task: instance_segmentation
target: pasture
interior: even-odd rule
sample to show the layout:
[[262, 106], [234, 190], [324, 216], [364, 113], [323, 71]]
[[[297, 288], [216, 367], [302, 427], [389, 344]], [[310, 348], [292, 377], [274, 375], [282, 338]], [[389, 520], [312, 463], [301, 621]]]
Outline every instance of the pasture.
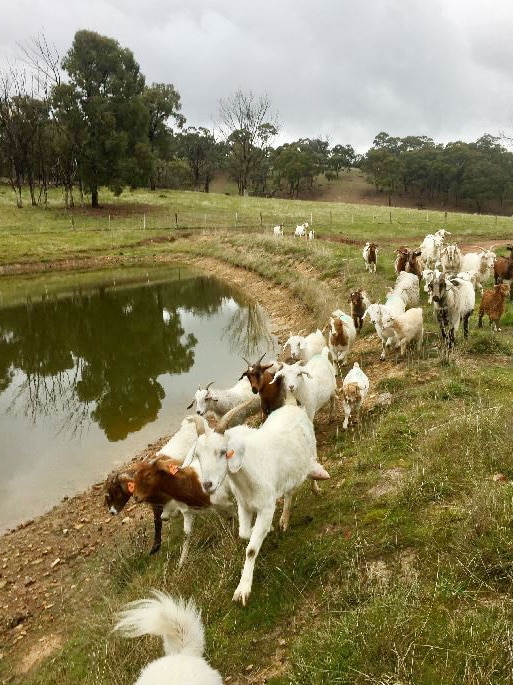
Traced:
[[[421, 352], [379, 362], [380, 345], [368, 320], [345, 366], [358, 361], [372, 382], [359, 426], [343, 432], [341, 405], [332, 424], [324, 410], [315, 421], [320, 460], [331, 475], [316, 498], [305, 484], [295, 495], [289, 531], [269, 533], [257, 560], [252, 595], [246, 608], [232, 602], [246, 548], [231, 525], [212, 516], [197, 523], [188, 561], [176, 571], [182, 534], [178, 519], [164, 525], [163, 548], [155, 557], [148, 556], [152, 516], [140, 506], [127, 510], [131, 523], [112, 520], [108, 540], [79, 563], [66, 568], [66, 556], [55, 546], [51, 555], [63, 557], [61, 579], [49, 588], [52, 621], [35, 621], [24, 637], [12, 628], [2, 631], [1, 677], [32, 685], [132, 683], [141, 667], [162, 652], [158, 638], [123, 639], [112, 633], [115, 612], [127, 601], [148, 596], [151, 587], [194, 598], [201, 610], [206, 628], [207, 657], [229, 683], [287, 685], [363, 684], [398, 685], [505, 685], [513, 682], [511, 646], [513, 559], [513, 466], [509, 449], [513, 385], [513, 314], [510, 306], [502, 320], [502, 333], [476, 329], [477, 315], [471, 316], [469, 340], [459, 340], [448, 362], [440, 354], [437, 324], [422, 292], [426, 334]], [[73, 229], [62, 208], [11, 210], [2, 203], [0, 237], [4, 270], [15, 263], [34, 268], [61, 260], [101, 260], [105, 264], [165, 262], [179, 258], [216, 268], [221, 276], [236, 279], [268, 310], [282, 341], [291, 333], [322, 327], [333, 308], [346, 310], [349, 291], [364, 287], [373, 301], [383, 301], [387, 286], [394, 284], [394, 247], [399, 243], [418, 244], [425, 234], [443, 226], [452, 232], [451, 240], [496, 242], [513, 237], [512, 220], [361, 206], [279, 201], [166, 192], [153, 201], [143, 193], [115, 199], [102, 194], [111, 209], [110, 228], [104, 224], [108, 214], [76, 210]], [[272, 225], [283, 222], [286, 230], [312, 217], [317, 235], [343, 237], [357, 243], [272, 237]], [[22, 675], [18, 669], [22, 655], [50, 632], [61, 636], [57, 648]], [[368, 238], [380, 244], [377, 274], [365, 272], [360, 249]], [[106, 516], [99, 489], [92, 491], [90, 538]], [[190, 225], [173, 226], [174, 214], [183, 217], [192, 216]], [[29, 575], [19, 548], [20, 579]], [[391, 393], [391, 405], [378, 403], [382, 393]], [[16, 547], [16, 538], [2, 540]]]

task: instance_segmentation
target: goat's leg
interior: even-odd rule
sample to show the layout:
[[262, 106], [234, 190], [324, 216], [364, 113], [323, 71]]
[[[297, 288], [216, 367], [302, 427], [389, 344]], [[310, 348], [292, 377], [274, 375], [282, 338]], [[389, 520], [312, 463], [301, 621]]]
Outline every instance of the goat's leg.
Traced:
[[195, 513], [191, 511], [187, 512], [183, 512], [184, 536], [184, 541], [180, 557], [178, 564], [178, 569], [181, 568], [188, 554], [190, 546], [190, 542], [193, 525], [195, 517]]
[[233, 596], [233, 601], [240, 601], [245, 606], [251, 592], [255, 561], [264, 540], [272, 526], [272, 521], [275, 509], [275, 501], [272, 505], [258, 512], [248, 545], [246, 549], [246, 557], [241, 577], [237, 588]]
[[249, 540], [251, 536], [251, 532], [253, 519], [253, 515], [252, 512], [243, 507], [242, 504], [238, 503], [238, 509], [239, 531], [239, 538]]
[[156, 553], [160, 550], [161, 544], [162, 522], [162, 518], [161, 518], [163, 507], [159, 505], [152, 505], [153, 516], [154, 522], [154, 539], [152, 547], [150, 551], [150, 556]]
[[473, 311], [471, 311], [464, 315], [463, 320], [464, 338], [468, 338], [469, 330], [469, 319]]
[[279, 525], [281, 530], [286, 531], [288, 527], [290, 518], [290, 511], [292, 500], [292, 493], [290, 492], [285, 494], [283, 499], [284, 501], [282, 513], [280, 518]]

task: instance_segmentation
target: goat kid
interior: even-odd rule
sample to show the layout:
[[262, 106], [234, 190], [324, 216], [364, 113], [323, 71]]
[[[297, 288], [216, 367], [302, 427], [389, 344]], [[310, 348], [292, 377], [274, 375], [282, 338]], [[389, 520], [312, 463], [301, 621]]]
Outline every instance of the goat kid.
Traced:
[[355, 423], [359, 421], [360, 410], [363, 402], [368, 393], [370, 385], [369, 378], [362, 370], [357, 362], [355, 362], [352, 369], [348, 372], [343, 381], [341, 392], [343, 400], [344, 420], [343, 425], [343, 429], [347, 430], [350, 418], [353, 417]]
[[365, 265], [365, 269], [371, 273], [376, 273], [377, 263], [378, 246], [376, 243], [367, 241], [363, 249], [362, 254]]
[[495, 331], [501, 331], [500, 326], [500, 319], [505, 310], [507, 297], [510, 293], [510, 286], [506, 283], [499, 283], [492, 289], [484, 290], [480, 304], [479, 313], [478, 326], [482, 328], [482, 320], [485, 314], [488, 315], [491, 327]]
[[384, 329], [393, 329], [397, 343], [399, 344], [401, 357], [405, 355], [407, 345], [411, 342], [415, 342], [419, 352], [421, 350], [423, 338], [423, 311], [421, 307], [410, 309], [401, 314], [394, 314], [390, 312], [385, 312], [383, 316], [382, 325]]
[[510, 300], [513, 300], [513, 245], [509, 245], [505, 248], [510, 251], [509, 257], [497, 256], [494, 262], [494, 280], [496, 284], [506, 281], [510, 282]]
[[328, 329], [328, 348], [335, 363], [337, 372], [340, 373], [340, 368], [344, 363], [355, 342], [357, 333], [353, 318], [345, 313], [341, 309], [333, 311], [324, 330]]
[[285, 350], [288, 345], [290, 348], [290, 355], [293, 359], [308, 361], [321, 352], [326, 343], [322, 332], [318, 328], [316, 331], [311, 333], [305, 337], [301, 335], [290, 335], [286, 342], [284, 344], [282, 349]]
[[222, 676], [207, 663], [203, 656], [205, 645], [204, 630], [200, 613], [190, 599], [187, 603], [181, 598], [174, 599], [164, 592], [153, 590], [153, 598], [140, 600], [128, 604], [120, 613], [114, 630], [119, 631], [124, 637], [135, 638], [148, 634], [162, 637], [165, 656], [155, 659], [144, 667], [134, 685], [183, 685], [187, 683], [206, 685], [223, 685]]
[[365, 291], [361, 289], [351, 292], [348, 299], [348, 303], [350, 303], [350, 312], [354, 323], [355, 329], [359, 332], [361, 331], [363, 324], [363, 318], [366, 310], [371, 303]]

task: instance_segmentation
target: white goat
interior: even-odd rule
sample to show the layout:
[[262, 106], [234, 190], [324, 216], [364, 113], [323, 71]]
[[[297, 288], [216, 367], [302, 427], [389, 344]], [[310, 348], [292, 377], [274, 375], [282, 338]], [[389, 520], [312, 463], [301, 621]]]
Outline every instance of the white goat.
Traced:
[[424, 269], [422, 272], [422, 278], [424, 281], [424, 285], [423, 289], [428, 295], [428, 303], [431, 304], [432, 302], [432, 293], [430, 287], [429, 287], [433, 280], [439, 276], [441, 272], [436, 268], [434, 269]]
[[317, 354], [320, 354], [326, 343], [322, 332], [318, 328], [315, 332], [311, 333], [307, 336], [295, 335], [290, 336], [283, 346], [284, 351], [288, 344], [290, 348], [290, 355], [293, 359], [308, 361]]
[[295, 237], [306, 237], [307, 233], [306, 232], [309, 226], [308, 222], [304, 222], [303, 224], [299, 225], [297, 225], [294, 234]]
[[430, 234], [426, 235], [420, 247], [421, 251], [421, 257], [427, 268], [431, 267], [433, 265], [439, 260], [444, 241], [446, 235], [451, 235], [451, 233], [444, 229], [440, 229], [434, 233], [436, 234]]
[[472, 269], [467, 271], [461, 271], [456, 274], [456, 278], [470, 281], [475, 289], [480, 288], [482, 293], [483, 289], [478, 279], [478, 273]]
[[358, 363], [355, 362], [352, 369], [348, 372], [343, 381], [342, 388], [343, 404], [344, 416], [343, 429], [347, 429], [350, 418], [352, 414], [358, 423], [361, 405], [368, 393], [370, 385], [369, 379], [366, 374], [362, 371]]
[[273, 235], [276, 237], [282, 237], [284, 234], [283, 228], [283, 224], [278, 224], [280, 225], [274, 226], [273, 231]]
[[314, 420], [316, 412], [330, 401], [330, 421], [334, 416], [334, 407], [336, 391], [336, 379], [334, 367], [329, 358], [329, 347], [324, 347], [322, 353], [314, 357], [307, 362], [298, 361], [291, 365], [284, 363], [281, 368], [275, 374], [271, 383], [275, 382], [278, 378], [283, 377], [285, 386], [305, 409], [310, 421]]
[[417, 350], [421, 351], [423, 336], [423, 311], [421, 307], [409, 309], [402, 314], [394, 314], [387, 312], [383, 315], [382, 324], [385, 329], [392, 328], [399, 344], [401, 356], [405, 355], [407, 345], [411, 342], [415, 342], [417, 346]]
[[311, 240], [315, 239], [315, 231], [313, 229], [308, 232], [308, 239]]
[[248, 379], [244, 377], [229, 389], [210, 390], [211, 382], [203, 389], [199, 385], [192, 401], [187, 407], [189, 410], [196, 402], [196, 413], [202, 416], [211, 411], [218, 419], [238, 405], [252, 397], [252, 390]]
[[496, 254], [492, 251], [482, 249], [481, 253], [474, 252], [470, 252], [463, 255], [460, 267], [461, 271], [467, 271], [474, 270], [476, 273], [477, 285], [482, 295], [483, 289], [482, 284], [493, 276], [494, 270], [494, 262], [496, 258]]
[[398, 275], [395, 283], [388, 296], [396, 295], [402, 298], [405, 304], [405, 307], [410, 307], [418, 305], [420, 297], [419, 279], [416, 274], [403, 271], [401, 271]]
[[271, 413], [265, 422], [258, 428], [239, 426], [227, 429], [230, 415], [225, 416], [215, 430], [208, 428], [202, 434], [184, 462], [184, 467], [196, 456], [200, 462], [203, 475], [203, 487], [207, 493], [215, 492], [227, 476], [237, 502], [239, 521], [239, 537], [249, 539], [242, 575], [232, 599], [246, 605], [251, 592], [255, 562], [265, 537], [271, 529], [277, 499], [283, 497], [284, 504], [279, 526], [284, 530], [288, 527], [293, 491], [313, 472], [318, 480], [330, 477], [317, 462], [316, 443], [313, 425], [302, 406], [285, 405]]
[[366, 311], [364, 315], [368, 315], [375, 327], [377, 334], [381, 341], [382, 345], [382, 351], [379, 359], [383, 361], [386, 357], [385, 349], [391, 347], [396, 348], [399, 344], [393, 328], [383, 326], [383, 315], [388, 312], [394, 315], [398, 315], [404, 313], [405, 309], [405, 303], [403, 298], [396, 294], [388, 294], [385, 304], [371, 304]]
[[454, 346], [456, 333], [462, 320], [463, 321], [464, 337], [468, 337], [468, 321], [475, 307], [475, 293], [471, 282], [461, 278], [449, 279], [442, 272], [429, 286], [433, 295], [433, 304], [436, 317], [439, 324], [443, 341], [449, 350]]
[[329, 327], [328, 340], [328, 347], [333, 359], [335, 362], [338, 370], [340, 370], [340, 365], [344, 364], [346, 358], [353, 346], [356, 338], [357, 333], [353, 318], [345, 313], [341, 309], [333, 311], [326, 327]]
[[440, 258], [441, 264], [441, 268], [444, 273], [456, 273], [461, 270], [462, 254], [457, 244], [452, 244], [444, 247], [441, 252]]
[[211, 667], [203, 657], [205, 646], [204, 630], [200, 614], [191, 599], [187, 602], [180, 598], [174, 599], [166, 593], [153, 590], [154, 599], [139, 600], [128, 604], [118, 616], [119, 620], [114, 629], [120, 631], [123, 636], [134, 638], [149, 634], [162, 637], [165, 655], [150, 662], [141, 672], [134, 685], [184, 685], [184, 683], [197, 683], [203, 685], [223, 685], [223, 680], [219, 672]]

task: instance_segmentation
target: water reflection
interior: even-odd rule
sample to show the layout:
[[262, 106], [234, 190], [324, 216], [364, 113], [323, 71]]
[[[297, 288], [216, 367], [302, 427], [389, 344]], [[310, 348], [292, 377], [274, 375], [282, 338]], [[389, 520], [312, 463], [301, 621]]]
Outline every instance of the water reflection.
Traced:
[[93, 421], [101, 428], [109, 441], [119, 441], [156, 419], [166, 393], [159, 379], [162, 375], [186, 373], [194, 363], [194, 349], [198, 341], [194, 334], [186, 332], [182, 323], [184, 312], [198, 316], [210, 315], [229, 303], [233, 303], [233, 316], [221, 334], [235, 353], [250, 357], [260, 347], [273, 343], [267, 331], [262, 309], [247, 300], [239, 308], [228, 285], [208, 277], [193, 277], [135, 287], [117, 287], [103, 283], [91, 290], [75, 289], [69, 296], [45, 295], [40, 299], [28, 298], [24, 306], [3, 308], [0, 320], [0, 393], [6, 391], [17, 378], [19, 382], [8, 408], [9, 412], [30, 417], [34, 422], [45, 416], [60, 414], [62, 428], [74, 435]]

